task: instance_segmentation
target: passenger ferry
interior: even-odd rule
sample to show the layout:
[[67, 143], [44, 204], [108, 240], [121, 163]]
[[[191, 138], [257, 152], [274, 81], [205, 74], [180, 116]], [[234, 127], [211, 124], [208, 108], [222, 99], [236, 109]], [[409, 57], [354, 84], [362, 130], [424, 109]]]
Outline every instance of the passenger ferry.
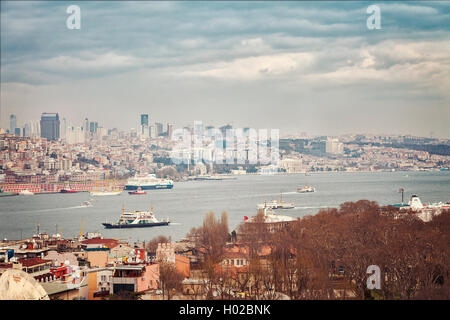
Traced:
[[117, 223], [108, 223], [106, 222], [102, 224], [108, 229], [115, 228], [137, 228], [159, 226], [164, 226], [169, 225], [170, 222], [169, 219], [162, 221], [157, 220], [153, 213], [153, 208], [149, 211], [143, 211], [125, 212], [124, 207], [122, 207], [122, 215]]
[[168, 179], [161, 179], [157, 178], [155, 174], [149, 174], [147, 175], [138, 175], [128, 180], [125, 186], [125, 190], [136, 190], [140, 187], [142, 190], [157, 189], [173, 189], [173, 181]]
[[259, 204], [258, 204], [257, 208], [260, 209], [270, 208], [271, 209], [291, 209], [295, 208], [295, 205], [293, 203], [289, 202], [283, 202], [282, 197], [282, 195], [280, 195], [280, 201], [273, 200], [270, 202], [266, 202]]

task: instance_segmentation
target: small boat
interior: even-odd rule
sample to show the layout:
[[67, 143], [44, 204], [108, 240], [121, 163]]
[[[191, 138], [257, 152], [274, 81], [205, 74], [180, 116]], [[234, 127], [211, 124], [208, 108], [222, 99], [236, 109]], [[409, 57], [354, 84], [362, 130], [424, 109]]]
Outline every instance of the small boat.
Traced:
[[63, 189], [62, 190], [61, 188], [60, 193], [77, 193], [78, 191], [73, 189], [67, 188]]
[[124, 207], [122, 207], [122, 215], [117, 223], [102, 223], [106, 229], [119, 228], [138, 228], [147, 227], [162, 226], [166, 226], [170, 224], [169, 220], [161, 221], [157, 220], [153, 213], [153, 208], [149, 211], [143, 211], [125, 212]]
[[142, 187], [137, 187], [139, 188], [135, 191], [133, 191], [127, 192], [131, 195], [143, 195], [148, 194], [145, 191], [140, 188]]
[[91, 202], [87, 201], [83, 201], [81, 205], [84, 207], [91, 207], [92, 206]]
[[314, 192], [316, 191], [315, 187], [309, 186], [307, 185], [303, 187], [298, 187], [297, 190], [298, 193], [305, 193]]
[[34, 193], [28, 190], [23, 190], [19, 192], [19, 195], [34, 195]]

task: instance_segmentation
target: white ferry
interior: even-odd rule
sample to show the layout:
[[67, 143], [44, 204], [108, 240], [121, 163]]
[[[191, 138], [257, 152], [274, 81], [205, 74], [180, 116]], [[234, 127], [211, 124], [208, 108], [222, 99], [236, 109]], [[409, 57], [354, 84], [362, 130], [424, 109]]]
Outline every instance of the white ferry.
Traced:
[[149, 174], [147, 175], [137, 175], [134, 177], [129, 179], [125, 187], [125, 190], [136, 190], [140, 187], [142, 190], [155, 189], [169, 189], [173, 188], [173, 181], [168, 179], [161, 179], [157, 178], [155, 174]]
[[257, 208], [260, 209], [270, 208], [271, 209], [291, 209], [295, 208], [295, 205], [293, 203], [289, 202], [283, 202], [282, 197], [282, 195], [280, 195], [280, 201], [273, 200], [270, 202], [266, 202], [258, 204]]
[[34, 195], [34, 193], [26, 189], [27, 190], [23, 190], [19, 192], [19, 195]]
[[162, 221], [157, 220], [153, 213], [153, 208], [149, 211], [142, 211], [126, 212], [122, 206], [122, 215], [117, 223], [108, 223], [106, 222], [102, 224], [108, 229], [115, 228], [138, 228], [145, 227], [162, 226], [169, 225], [169, 219]]
[[106, 196], [119, 195], [123, 192], [120, 190], [115, 190], [117, 191], [111, 190], [113, 191], [91, 191], [90, 194], [92, 196]]

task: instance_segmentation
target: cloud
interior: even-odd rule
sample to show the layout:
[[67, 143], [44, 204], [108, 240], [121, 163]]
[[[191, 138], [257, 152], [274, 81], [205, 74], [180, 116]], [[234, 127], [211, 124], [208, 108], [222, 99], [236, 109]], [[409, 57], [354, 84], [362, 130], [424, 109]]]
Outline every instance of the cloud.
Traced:
[[255, 80], [271, 76], [280, 76], [288, 73], [299, 72], [312, 64], [314, 60], [314, 55], [307, 53], [285, 53], [283, 54], [269, 55], [237, 59], [230, 62], [222, 62], [215, 64], [210, 64], [197, 66], [195, 71], [189, 70], [181, 73], [182, 76], [186, 76], [209, 77], [222, 79]]

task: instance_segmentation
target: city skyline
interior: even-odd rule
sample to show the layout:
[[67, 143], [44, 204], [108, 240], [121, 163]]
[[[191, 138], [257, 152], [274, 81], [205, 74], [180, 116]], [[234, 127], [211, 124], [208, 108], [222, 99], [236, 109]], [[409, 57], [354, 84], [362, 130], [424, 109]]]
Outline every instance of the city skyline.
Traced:
[[106, 127], [123, 129], [138, 128], [137, 116], [149, 113], [151, 122], [173, 122], [178, 128], [200, 119], [205, 124], [220, 125], [231, 123], [236, 127], [279, 128], [282, 134], [339, 135], [349, 133], [397, 134], [444, 138], [450, 138], [448, 120], [450, 113], [449, 78], [450, 64], [449, 19], [450, 5], [444, 2], [381, 3], [382, 30], [369, 30], [366, 26], [368, 2], [331, 3], [286, 3], [258, 2], [180, 3], [176, 2], [124, 3], [81, 3], [81, 30], [67, 30], [66, 23], [68, 2], [2, 3], [1, 92], [0, 127], [9, 128], [9, 114], [16, 114], [19, 124], [28, 117], [38, 119], [42, 112], [56, 112], [73, 122], [82, 122], [85, 117], [94, 119]]

